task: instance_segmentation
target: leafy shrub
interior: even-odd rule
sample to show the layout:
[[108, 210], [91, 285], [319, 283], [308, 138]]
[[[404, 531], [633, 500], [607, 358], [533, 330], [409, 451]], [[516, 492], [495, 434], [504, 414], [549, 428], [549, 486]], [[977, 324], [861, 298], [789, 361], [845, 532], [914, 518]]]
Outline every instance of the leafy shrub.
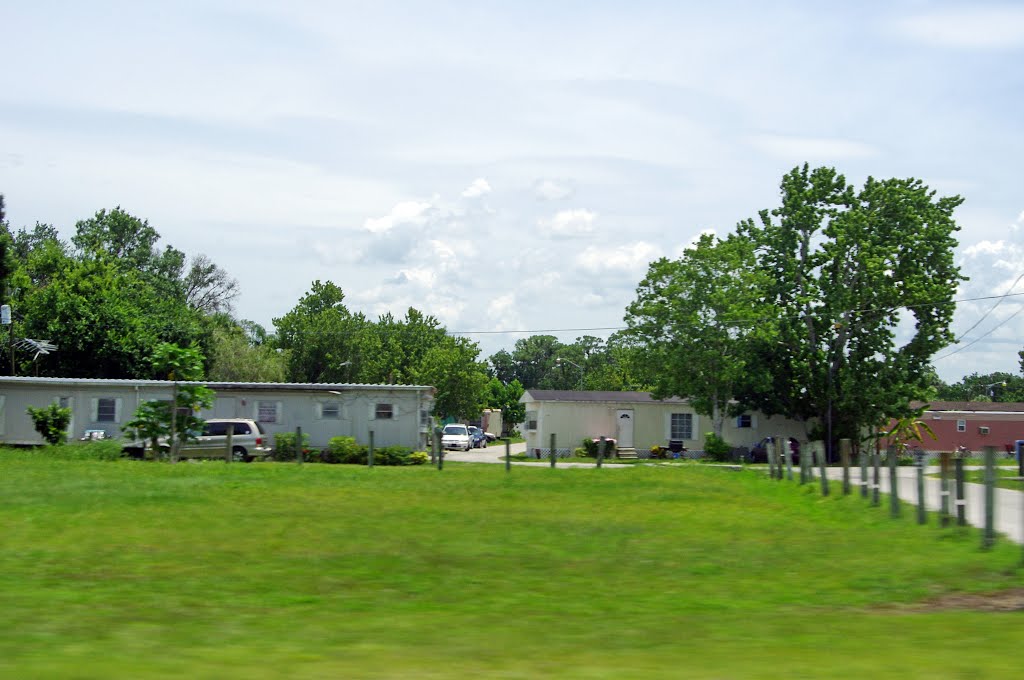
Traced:
[[71, 409], [61, 407], [54, 402], [40, 409], [29, 405], [27, 412], [33, 422], [35, 430], [41, 435], [46, 442], [52, 445], [56, 445], [65, 441], [67, 437], [67, 429], [70, 423], [72, 415]]
[[413, 465], [422, 465], [428, 463], [430, 458], [429, 453], [421, 451], [417, 451], [410, 454], [408, 460], [408, 464]]
[[[359, 445], [353, 437], [345, 436], [338, 436], [330, 439], [327, 447], [323, 453], [323, 460], [328, 463], [351, 464], [356, 464], [360, 462], [359, 459], [360, 449], [366, 449]], [[365, 452], [364, 451], [362, 463], [366, 462]]]
[[[358, 444], [353, 437], [333, 437], [324, 452], [324, 462], [347, 464], [355, 464], [366, 465], [368, 461], [368, 447], [362, 444]], [[374, 448], [374, 464], [384, 466], [395, 466], [417, 464], [423, 464], [419, 462], [413, 462], [412, 458], [413, 454], [409, 448], [400, 446]], [[429, 454], [418, 452], [423, 456], [417, 456], [417, 460], [429, 460]]]
[[668, 456], [668, 448], [657, 445], [652, 445], [650, 448], [650, 457], [653, 459], [666, 459]]
[[[582, 447], [585, 451], [585, 456], [595, 458], [598, 456], [599, 438], [584, 438], [582, 441]], [[616, 449], [616, 441], [610, 438], [606, 438], [604, 457], [613, 457]]]
[[[296, 449], [296, 440], [294, 432], [282, 432], [274, 434], [274, 447], [272, 458], [278, 461], [293, 461], [298, 459], [298, 453]], [[310, 447], [309, 434], [302, 433], [302, 448], [307, 460], [315, 461], [309, 457], [313, 453]]]
[[704, 450], [705, 456], [714, 461], [723, 462], [730, 460], [732, 448], [725, 440], [713, 433], [710, 433], [706, 436]]
[[585, 447], [578, 447], [573, 450], [573, 456], [580, 458], [588, 457], [587, 451]]

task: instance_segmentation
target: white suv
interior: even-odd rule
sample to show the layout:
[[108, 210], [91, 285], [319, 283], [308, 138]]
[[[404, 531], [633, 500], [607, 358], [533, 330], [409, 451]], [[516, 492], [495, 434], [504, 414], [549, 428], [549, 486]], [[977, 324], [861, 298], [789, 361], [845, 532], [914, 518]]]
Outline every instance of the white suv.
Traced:
[[[202, 432], [193, 440], [189, 440], [180, 447], [179, 456], [185, 458], [223, 458], [226, 451], [228, 430], [232, 430], [232, 460], [240, 462], [249, 462], [269, 456], [272, 451], [270, 439], [257, 422], [250, 419], [210, 419], [205, 421]], [[132, 457], [143, 458], [146, 444], [134, 443], [124, 447], [125, 453]], [[169, 441], [165, 438], [160, 439], [161, 456], [169, 453]]]

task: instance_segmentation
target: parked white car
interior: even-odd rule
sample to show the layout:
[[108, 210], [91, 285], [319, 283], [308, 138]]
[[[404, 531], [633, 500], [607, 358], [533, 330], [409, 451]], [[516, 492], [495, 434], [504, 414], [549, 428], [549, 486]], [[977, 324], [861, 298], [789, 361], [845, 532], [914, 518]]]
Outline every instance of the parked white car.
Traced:
[[441, 445], [443, 449], [447, 450], [449, 449], [467, 451], [472, 447], [472, 438], [467, 426], [460, 424], [450, 424], [445, 426], [442, 432]]

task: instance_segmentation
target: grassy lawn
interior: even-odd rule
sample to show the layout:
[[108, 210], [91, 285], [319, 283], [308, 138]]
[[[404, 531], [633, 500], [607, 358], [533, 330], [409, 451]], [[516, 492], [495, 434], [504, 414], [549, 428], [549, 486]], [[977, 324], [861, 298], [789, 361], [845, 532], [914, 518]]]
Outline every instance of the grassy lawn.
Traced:
[[870, 508], [856, 496], [820, 498], [813, 488], [768, 480], [762, 471], [682, 466], [619, 470], [515, 468], [508, 475], [501, 465], [390, 468], [265, 464], [50, 461], [35, 455], [0, 453], [0, 677], [9, 678], [670, 678], [1020, 678], [1023, 612], [987, 612], [988, 604], [1024, 603], [1020, 547], [1002, 541], [993, 552], [979, 552], [977, 531], [915, 526], [912, 519], [890, 521], [885, 508]]

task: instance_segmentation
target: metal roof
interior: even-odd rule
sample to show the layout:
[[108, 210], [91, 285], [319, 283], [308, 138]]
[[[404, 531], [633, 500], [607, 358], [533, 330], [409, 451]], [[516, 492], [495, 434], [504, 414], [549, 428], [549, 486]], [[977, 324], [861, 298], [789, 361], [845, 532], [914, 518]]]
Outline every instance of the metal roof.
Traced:
[[[178, 385], [204, 385], [216, 390], [285, 391], [348, 391], [371, 390], [407, 391], [426, 391], [433, 392], [434, 388], [430, 386], [347, 383], [292, 383], [193, 381], [178, 381]], [[115, 386], [170, 387], [174, 382], [165, 380], [78, 378], [0, 376], [0, 388], [5, 384], [79, 386]]]
[[522, 401], [595, 402], [648, 403], [688, 403], [688, 400], [677, 397], [670, 397], [663, 400], [654, 399], [649, 392], [625, 391], [589, 391], [528, 389], [524, 391]]
[[911, 403], [912, 408], [926, 407], [926, 412], [952, 412], [975, 413], [1024, 413], [1024, 403], [1017, 402], [943, 401], [936, 401], [924, 402], [916, 401]]

